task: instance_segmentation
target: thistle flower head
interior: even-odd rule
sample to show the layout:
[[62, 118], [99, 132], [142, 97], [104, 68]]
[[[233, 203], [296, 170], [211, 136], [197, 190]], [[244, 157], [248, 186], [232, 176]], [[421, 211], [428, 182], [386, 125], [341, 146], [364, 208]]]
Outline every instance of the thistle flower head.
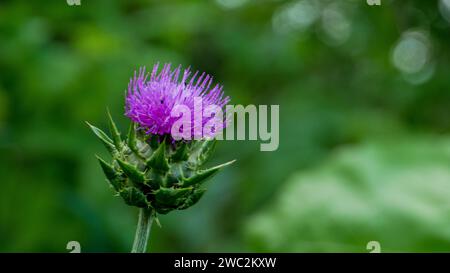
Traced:
[[[203, 109], [210, 105], [215, 105], [221, 108], [229, 101], [229, 97], [224, 97], [221, 86], [217, 85], [210, 89], [212, 78], [204, 73], [197, 79], [197, 72], [190, 78], [190, 70], [186, 69], [180, 82], [178, 82], [181, 67], [170, 71], [170, 64], [166, 64], [160, 73], [156, 64], [150, 76], [146, 73], [142, 67], [130, 82], [126, 99], [126, 115], [133, 121], [130, 125], [128, 133], [124, 139], [108, 111], [110, 137], [100, 129], [88, 123], [89, 127], [105, 146], [112, 156], [112, 160], [108, 163], [105, 159], [98, 158], [101, 167], [109, 183], [116, 193], [129, 205], [151, 210], [156, 213], [165, 214], [173, 210], [181, 210], [192, 206], [198, 201], [206, 190], [202, 185], [207, 180], [234, 161], [204, 169], [203, 165], [212, 154], [216, 143], [216, 139], [203, 139], [191, 141], [174, 141], [166, 136], [171, 133], [171, 128], [177, 118], [172, 118], [171, 111], [178, 105], [185, 105], [191, 112], [197, 109], [195, 102], [197, 97], [202, 98]], [[202, 127], [208, 122], [208, 118], [203, 118]], [[193, 127], [191, 134], [195, 131]]]
[[[205, 137], [212, 137], [226, 126], [226, 122], [221, 124], [220, 128], [216, 128], [211, 132], [204, 132], [203, 128], [212, 117], [205, 117], [204, 112], [206, 108], [212, 104], [221, 108], [229, 102], [229, 97], [224, 96], [221, 85], [217, 84], [211, 88], [213, 79], [210, 75], [203, 73], [198, 77], [198, 71], [191, 76], [191, 72], [189, 68], [185, 69], [180, 81], [181, 65], [171, 71], [171, 64], [165, 64], [160, 72], [158, 73], [159, 64], [156, 64], [150, 74], [146, 72], [145, 68], [140, 68], [138, 73], [136, 73], [129, 83], [126, 98], [125, 115], [140, 126], [147, 134], [160, 135], [170, 135], [172, 127], [179, 117], [173, 117], [171, 114], [172, 110], [179, 105], [183, 105], [189, 108], [191, 115], [191, 138], [199, 139]], [[194, 115], [202, 115], [202, 119], [200, 124], [194, 124]], [[194, 104], [195, 98], [201, 98], [201, 107], [200, 111]], [[200, 130], [194, 126], [201, 126]]]

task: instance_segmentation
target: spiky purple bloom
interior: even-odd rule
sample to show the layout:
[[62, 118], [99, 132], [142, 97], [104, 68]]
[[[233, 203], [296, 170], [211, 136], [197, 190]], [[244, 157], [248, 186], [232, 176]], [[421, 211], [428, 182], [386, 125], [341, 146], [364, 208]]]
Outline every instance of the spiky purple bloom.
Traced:
[[[211, 88], [213, 77], [203, 72], [198, 78], [198, 71], [192, 76], [189, 68], [185, 69], [182, 78], [178, 82], [181, 70], [181, 65], [172, 71], [170, 63], [164, 65], [161, 71], [158, 73], [159, 64], [154, 65], [151, 74], [146, 73], [145, 67], [139, 69], [139, 74], [135, 73], [134, 77], [130, 80], [126, 97], [125, 115], [140, 126], [147, 134], [170, 135], [172, 126], [178, 119], [178, 117], [171, 117], [171, 111], [178, 105], [185, 105], [190, 109], [191, 115], [191, 138], [198, 137], [196, 138], [212, 137], [219, 132], [226, 126], [226, 122], [223, 122], [220, 128], [214, 128], [213, 133], [208, 134], [203, 132], [204, 125], [213, 117], [205, 117], [204, 112], [207, 107], [211, 105], [216, 105], [222, 109], [230, 100], [228, 96], [224, 96], [223, 90], [223, 86], [217, 84]], [[194, 125], [194, 116], [202, 114], [201, 130], [195, 130]], [[202, 104], [202, 113], [195, 112], [194, 103], [194, 98], [201, 98]], [[195, 132], [201, 132], [200, 136]]]

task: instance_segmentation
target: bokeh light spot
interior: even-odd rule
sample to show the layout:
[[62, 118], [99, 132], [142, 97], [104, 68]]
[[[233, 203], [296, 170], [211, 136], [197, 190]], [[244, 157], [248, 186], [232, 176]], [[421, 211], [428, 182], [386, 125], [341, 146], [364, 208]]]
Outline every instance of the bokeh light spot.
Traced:
[[275, 14], [272, 21], [274, 30], [280, 33], [287, 33], [295, 31], [304, 31], [316, 21], [319, 15], [320, 11], [320, 7], [318, 2], [307, 0], [303, 0], [292, 3], [287, 4], [281, 7]]
[[324, 42], [331, 46], [335, 46], [340, 45], [344, 43], [349, 39], [351, 32], [352, 27], [349, 19], [344, 12], [340, 6], [336, 4], [330, 4], [323, 10], [321, 19], [323, 34]]
[[225, 8], [231, 9], [240, 7], [244, 5], [249, 0], [216, 0], [217, 3], [221, 6]]
[[440, 0], [439, 3], [439, 9], [441, 13], [441, 14], [450, 24], [450, 0]]
[[417, 31], [409, 31], [404, 33], [400, 39], [395, 46], [392, 53], [391, 59], [395, 67], [403, 73], [408, 74], [413, 74], [418, 73], [424, 70], [426, 65], [430, 62], [431, 56], [431, 49], [430, 42], [427, 36], [423, 32]]

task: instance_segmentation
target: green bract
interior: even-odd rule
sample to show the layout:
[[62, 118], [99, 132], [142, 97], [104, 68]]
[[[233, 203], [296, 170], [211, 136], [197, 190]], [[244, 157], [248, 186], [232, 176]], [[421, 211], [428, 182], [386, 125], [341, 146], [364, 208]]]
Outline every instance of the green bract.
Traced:
[[156, 135], [148, 135], [137, 129], [135, 124], [131, 123], [127, 138], [123, 140], [110, 114], [108, 112], [111, 138], [97, 127], [87, 123], [96, 136], [100, 139], [112, 156], [111, 164], [97, 156], [98, 160], [105, 175], [111, 186], [124, 200], [129, 205], [144, 208], [152, 209], [158, 213], [165, 214], [173, 210], [183, 210], [193, 205], [199, 200], [206, 190], [200, 186], [207, 180], [214, 175], [222, 168], [234, 162], [230, 162], [206, 169], [201, 169], [201, 167], [213, 152], [217, 140], [187, 141], [173, 141], [169, 138]]

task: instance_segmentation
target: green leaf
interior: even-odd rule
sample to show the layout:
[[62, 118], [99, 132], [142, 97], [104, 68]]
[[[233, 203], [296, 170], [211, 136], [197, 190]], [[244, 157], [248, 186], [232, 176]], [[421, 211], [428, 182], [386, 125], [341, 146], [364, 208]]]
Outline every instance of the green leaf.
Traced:
[[110, 153], [113, 154], [116, 152], [116, 149], [114, 145], [112, 140], [100, 129], [92, 125], [88, 122], [86, 120], [86, 123], [94, 133], [102, 142]]
[[120, 133], [117, 128], [116, 124], [114, 122], [110, 113], [109, 108], [107, 111], [108, 116], [110, 133], [111, 133], [113, 140], [113, 142], [117, 150], [121, 151], [123, 147], [123, 142], [122, 144]]
[[167, 188], [161, 187], [161, 188], [155, 191], [154, 192], [157, 203], [168, 206], [174, 207], [178, 206], [184, 202], [186, 197], [192, 192], [192, 188], [177, 188], [179, 189], [171, 188]]
[[159, 138], [158, 135], [150, 135], [150, 139], [149, 144], [150, 142], [150, 147], [153, 149], [157, 149], [159, 145], [158, 138]]
[[190, 177], [183, 180], [182, 186], [185, 187], [205, 182], [208, 178], [210, 178], [223, 168], [235, 162], [235, 160], [228, 162], [208, 169], [199, 171], [197, 173]]
[[166, 157], [166, 145], [164, 139], [157, 149], [146, 163], [148, 167], [149, 167], [160, 172], [165, 173], [168, 171], [170, 166]]
[[146, 183], [145, 182], [145, 177], [144, 173], [140, 171], [134, 166], [118, 158], [116, 158], [117, 161], [120, 167], [125, 174], [133, 183], [137, 185]]
[[131, 206], [135, 206], [143, 208], [149, 207], [149, 204], [147, 200], [145, 195], [142, 192], [137, 189], [133, 187], [130, 187], [126, 188], [120, 192], [121, 197], [124, 199], [125, 203]]
[[207, 140], [202, 146], [202, 148], [199, 157], [200, 164], [203, 164], [213, 153], [215, 149], [217, 142], [216, 138], [211, 140]]
[[171, 159], [175, 162], [183, 161], [187, 160], [189, 155], [188, 151], [189, 151], [187, 143], [183, 141], [180, 145], [176, 150], [174, 154], [172, 155]]
[[127, 144], [130, 149], [134, 153], [138, 156], [142, 158], [142, 155], [140, 155], [137, 145], [136, 134], [136, 124], [132, 122], [131, 122], [128, 133], [127, 142]]
[[155, 208], [157, 213], [160, 214], [164, 214], [164, 215], [168, 213], [173, 210], [175, 209], [173, 208], [157, 207]]
[[178, 184], [183, 181], [182, 180], [184, 176], [182, 168], [183, 168], [183, 163], [174, 163], [170, 165], [172, 166], [171, 167], [170, 171], [166, 177], [166, 182], [165, 180], [166, 185], [164, 186], [169, 187], [170, 187], [174, 185], [174, 184]]
[[177, 209], [181, 209], [180, 210], [186, 209], [192, 206], [198, 202], [206, 191], [206, 189], [196, 189], [192, 194], [188, 196], [182, 206]]
[[[371, 240], [380, 240], [383, 252], [439, 252], [448, 248], [450, 224], [446, 216], [450, 207], [450, 137], [407, 135], [393, 137], [367, 140], [361, 143], [352, 145], [344, 145], [316, 167], [292, 173], [279, 187], [274, 197], [267, 200], [266, 207], [245, 220], [243, 236], [249, 243], [250, 251], [277, 252], [369, 252], [364, 246]], [[389, 245], [382, 244], [386, 235], [389, 239]], [[313, 232], [298, 232], [307, 230], [321, 231], [318, 233]], [[278, 233], [282, 225], [283, 237]], [[319, 242], [334, 242], [325, 245]], [[305, 242], [318, 242], [311, 244]]]
[[164, 186], [166, 183], [166, 175], [158, 172], [155, 172], [149, 171], [147, 174], [146, 178], [148, 179], [146, 182], [151, 188], [155, 190], [159, 188], [160, 186]]
[[124, 184], [123, 178], [121, 176], [113, 167], [101, 158], [100, 157], [96, 155], [96, 159], [97, 158], [106, 177], [110, 183], [116, 191], [120, 191], [123, 188]]
[[195, 152], [192, 154], [190, 159], [196, 166], [200, 166], [204, 164], [209, 158], [212, 154], [214, 152], [217, 141], [216, 139], [211, 139], [213, 140], [207, 140], [200, 142], [200, 144], [195, 148]]

